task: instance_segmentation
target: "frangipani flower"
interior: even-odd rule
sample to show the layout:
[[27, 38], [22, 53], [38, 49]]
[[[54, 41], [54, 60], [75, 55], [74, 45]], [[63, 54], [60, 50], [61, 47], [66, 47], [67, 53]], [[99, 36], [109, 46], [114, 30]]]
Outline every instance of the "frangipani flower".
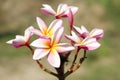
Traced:
[[69, 6], [66, 4], [60, 4], [59, 3], [58, 8], [56, 13], [51, 6], [47, 4], [43, 4], [43, 8], [41, 8], [41, 12], [44, 14], [49, 14], [54, 16], [58, 19], [64, 17], [68, 17], [69, 11], [70, 8], [71, 10], [73, 14], [73, 15], [77, 12], [78, 8], [74, 6]]
[[25, 30], [24, 36], [18, 35], [16, 35], [16, 38], [11, 40], [7, 41], [8, 44], [12, 45], [16, 48], [18, 48], [22, 46], [27, 46], [29, 43], [29, 41], [32, 35], [33, 35], [32, 30], [35, 29], [31, 26]]
[[82, 48], [86, 50], [94, 50], [100, 47], [100, 45], [96, 40], [95, 38], [86, 38], [81, 41], [79, 37], [72, 31], [72, 36], [70, 36], [66, 35], [65, 37], [70, 40], [74, 42], [76, 47], [77, 46], [80, 48]]
[[49, 26], [48, 28], [47, 26], [43, 20], [41, 18], [37, 17], [36, 19], [39, 27], [40, 29], [41, 30], [35, 29], [34, 28], [33, 33], [41, 37], [45, 37], [45, 36], [49, 38], [52, 38], [53, 34], [55, 33], [58, 28], [62, 27], [63, 22], [62, 21], [62, 20], [57, 19], [52, 22]]
[[47, 56], [47, 59], [50, 64], [55, 67], [59, 67], [61, 62], [60, 63], [60, 58], [59, 53], [62, 53], [70, 51], [74, 49], [74, 47], [67, 43], [60, 43], [61, 38], [63, 33], [64, 28], [62, 27], [61, 26], [55, 34], [54, 33], [52, 39], [48, 38], [40, 38], [36, 40], [31, 43], [32, 46], [37, 47], [37, 48], [34, 53], [33, 58], [35, 60], [37, 60], [43, 58], [45, 56]]
[[104, 33], [102, 29], [94, 28], [96, 29], [94, 29], [90, 32], [83, 26], [80, 27], [82, 28], [79, 28], [75, 26], [73, 27], [76, 32], [83, 38], [89, 37], [92, 38], [96, 38], [96, 40], [98, 40], [103, 37]]

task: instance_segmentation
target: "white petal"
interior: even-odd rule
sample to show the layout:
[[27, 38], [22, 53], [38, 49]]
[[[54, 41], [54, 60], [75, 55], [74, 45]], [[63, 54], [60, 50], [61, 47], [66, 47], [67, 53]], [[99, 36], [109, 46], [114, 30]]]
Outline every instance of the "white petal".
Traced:
[[38, 60], [42, 58], [48, 54], [50, 50], [48, 49], [39, 49], [39, 48], [35, 50], [33, 57], [34, 60]]
[[13, 40], [12, 45], [16, 48], [18, 48], [25, 45], [26, 42], [23, 36], [19, 35], [16, 35], [16, 38]]
[[48, 28], [47, 32], [53, 34], [57, 31], [55, 30], [58, 30], [58, 28], [62, 27], [63, 23], [63, 21], [59, 19], [57, 19], [53, 21]]
[[50, 39], [48, 39], [40, 38], [36, 40], [31, 43], [32, 46], [42, 48], [49, 48], [50, 43]]
[[67, 4], [61, 4], [58, 6], [57, 13], [57, 14], [61, 14], [65, 12], [68, 8]]
[[77, 39], [76, 41], [73, 36], [65, 35], [66, 38], [77, 43]]
[[96, 40], [95, 38], [85, 38], [82, 42], [82, 43], [87, 44], [97, 41]]
[[63, 31], [64, 31], [64, 27], [60, 27], [53, 36], [52, 41], [52, 43], [57, 44], [55, 43], [59, 43], [62, 37]]
[[40, 29], [42, 33], [46, 33], [44, 32], [47, 31], [47, 26], [43, 20], [41, 18], [37, 17], [36, 18], [37, 22]]
[[89, 33], [89, 31], [82, 25], [81, 27], [82, 33]]
[[104, 33], [102, 29], [96, 29], [98, 28], [94, 29], [90, 32], [89, 36], [94, 38], [98, 39], [103, 37], [103, 33]]
[[24, 36], [18, 35], [17, 34], [15, 39], [22, 40], [24, 40]]
[[80, 35], [82, 34], [82, 31], [79, 27], [73, 26], [74, 30]]
[[13, 42], [15, 42], [19, 44], [24, 44], [25, 42], [25, 38], [24, 37], [20, 35], [16, 35], [16, 37]]
[[73, 15], [78, 11], [78, 7], [73, 6], [69, 6], [69, 7], [71, 10], [73, 14]]
[[81, 42], [78, 36], [72, 31], [72, 35], [74, 38], [74, 40], [78, 43], [80, 43]]
[[69, 14], [69, 10], [70, 8], [73, 15], [78, 11], [78, 7], [73, 6], [69, 6], [67, 10], [66, 10], [64, 14], [68, 15]]
[[41, 33], [43, 32], [39, 31], [41, 30], [35, 29], [31, 32], [34, 34], [39, 36], [43, 36], [44, 34]]
[[81, 28], [75, 26], [73, 27], [76, 32], [81, 36], [79, 37], [86, 38], [87, 37], [89, 33], [87, 29], [83, 26], [81, 26]]
[[76, 46], [82, 47], [82, 44], [77, 43], [75, 44], [73, 45]]
[[12, 44], [14, 39], [10, 40], [5, 43], [9, 44]]
[[46, 14], [55, 15], [56, 13], [52, 8], [51, 6], [47, 4], [43, 4], [43, 8], [41, 8], [41, 12], [44, 14]]
[[26, 42], [24, 37], [20, 35], [16, 35], [16, 38], [8, 41], [5, 43], [7, 43], [14, 46], [16, 48], [18, 48], [22, 46], [25, 46]]
[[95, 38], [87, 38], [89, 39], [85, 39], [85, 41], [83, 43], [84, 48], [88, 50], [94, 50], [100, 47], [100, 43], [97, 42]]
[[54, 67], [59, 68], [60, 66], [61, 61], [60, 63], [60, 57], [56, 50], [54, 49], [52, 49], [47, 58], [49, 63]]
[[84, 39], [89, 36], [89, 33], [87, 29], [83, 26], [82, 25], [80, 30], [82, 31], [79, 31], [80, 38], [81, 37]]
[[71, 45], [67, 43], [60, 43], [55, 46], [57, 47], [55, 47], [58, 53], [62, 53], [74, 50], [75, 48]]
[[28, 27], [25, 31], [25, 35], [24, 36], [26, 40], [29, 40], [32, 35], [33, 35], [32, 30], [33, 32], [34, 28], [35, 27], [32, 26]]

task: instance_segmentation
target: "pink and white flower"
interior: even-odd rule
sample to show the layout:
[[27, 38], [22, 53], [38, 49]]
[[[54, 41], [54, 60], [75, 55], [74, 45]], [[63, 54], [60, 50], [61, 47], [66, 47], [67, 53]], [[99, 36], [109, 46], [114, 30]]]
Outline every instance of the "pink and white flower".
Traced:
[[98, 40], [103, 37], [104, 33], [102, 29], [94, 28], [96, 29], [94, 29], [90, 32], [83, 26], [81, 26], [81, 28], [75, 26], [73, 27], [74, 29], [83, 39], [87, 37], [93, 38], [97, 38], [95, 39]]
[[58, 28], [62, 27], [63, 23], [62, 20], [57, 19], [52, 22], [49, 26], [48, 28], [47, 26], [43, 20], [41, 18], [37, 17], [36, 19], [40, 30], [36, 29], [32, 30], [34, 31], [32, 32], [40, 37], [45, 37], [52, 38], [53, 34], [55, 33]]
[[54, 67], [60, 67], [60, 62], [61, 64], [60, 60], [61, 62], [59, 54], [70, 51], [74, 49], [74, 47], [67, 43], [60, 43], [60, 42], [64, 29], [65, 28], [61, 27], [55, 32], [56, 33], [51, 35], [53, 35], [52, 38], [43, 38], [45, 37], [41, 38], [40, 38], [36, 40], [31, 43], [32, 46], [37, 47], [37, 50], [36, 48], [33, 56], [33, 59], [36, 60], [40, 59], [46, 56], [47, 56], [47, 59], [50, 64]]
[[68, 17], [69, 11], [70, 8], [71, 10], [73, 14], [73, 15], [77, 12], [78, 8], [74, 6], [69, 6], [66, 4], [59, 4], [57, 10], [57, 12], [55, 12], [53, 8], [49, 5], [47, 4], [43, 4], [43, 8], [41, 8], [41, 12], [44, 14], [49, 14], [54, 16], [58, 19], [65, 17]]
[[88, 38], [88, 37], [82, 40], [80, 40], [80, 39], [72, 30], [72, 36], [66, 35], [65, 37], [70, 40], [74, 42], [76, 47], [77, 46], [80, 48], [82, 48], [86, 50], [94, 50], [100, 47], [100, 44], [97, 42], [95, 38]]
[[18, 35], [16, 35], [16, 38], [11, 40], [7, 41], [8, 44], [12, 45], [16, 48], [18, 48], [22, 46], [27, 46], [29, 43], [29, 41], [32, 35], [33, 35], [32, 30], [35, 29], [31, 26], [25, 30], [24, 36]]

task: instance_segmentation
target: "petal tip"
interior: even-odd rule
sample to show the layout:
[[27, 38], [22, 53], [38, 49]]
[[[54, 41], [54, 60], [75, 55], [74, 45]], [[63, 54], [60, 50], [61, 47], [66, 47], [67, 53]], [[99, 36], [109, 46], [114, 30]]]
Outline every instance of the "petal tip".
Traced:
[[12, 44], [13, 42], [13, 40], [10, 40], [5, 43], [9, 44]]

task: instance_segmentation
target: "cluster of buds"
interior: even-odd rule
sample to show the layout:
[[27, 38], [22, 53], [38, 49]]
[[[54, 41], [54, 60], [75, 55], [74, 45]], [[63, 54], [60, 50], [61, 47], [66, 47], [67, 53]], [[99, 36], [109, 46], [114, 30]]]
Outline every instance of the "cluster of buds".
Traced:
[[[74, 15], [78, 10], [78, 8], [74, 6], [69, 6], [66, 4], [60, 4], [58, 7], [57, 11], [55, 12], [51, 6], [47, 4], [43, 4], [43, 8], [41, 8], [41, 11], [42, 13], [47, 15], [51, 15], [55, 17], [55, 21], [54, 19], [48, 27], [45, 22], [39, 17], [36, 17], [36, 20], [39, 27], [39, 29], [37, 29], [32, 26], [29, 27], [25, 30], [24, 35], [25, 36], [17, 35], [16, 34], [16, 38], [11, 40], [7, 41], [7, 43], [17, 48], [24, 46], [28, 47], [32, 52], [33, 56], [33, 59], [39, 64], [40, 68], [49, 73], [59, 78], [59, 80], [63, 80], [70, 74], [79, 68], [80, 65], [86, 57], [86, 51], [89, 50], [94, 50], [100, 47], [100, 43], [97, 41], [103, 37], [103, 30], [101, 29], [96, 28], [94, 29], [90, 32], [83, 26], [79, 27], [77, 27], [73, 25], [74, 21], [73, 17]], [[65, 71], [64, 73], [64, 64], [73, 50], [76, 50], [74, 58], [71, 66], [66, 73]], [[57, 74], [44, 67], [40, 62], [40, 59], [44, 57], [45, 57], [45, 55], [50, 65], [54, 67], [58, 73]], [[70, 30], [70, 34], [69, 35], [65, 34], [65, 35], [63, 34], [64, 30], [62, 18], [68, 18], [69, 22]], [[82, 48], [84, 51], [84, 55], [80, 60], [78, 65], [75, 65], [75, 62], [79, 52]], [[70, 43], [61, 43], [62, 36], [65, 36], [66, 39], [70, 40]], [[33, 35], [37, 35], [38, 37], [37, 39], [32, 42], [30, 42], [30, 40]], [[32, 46], [36, 48], [34, 50], [32, 47]]]

